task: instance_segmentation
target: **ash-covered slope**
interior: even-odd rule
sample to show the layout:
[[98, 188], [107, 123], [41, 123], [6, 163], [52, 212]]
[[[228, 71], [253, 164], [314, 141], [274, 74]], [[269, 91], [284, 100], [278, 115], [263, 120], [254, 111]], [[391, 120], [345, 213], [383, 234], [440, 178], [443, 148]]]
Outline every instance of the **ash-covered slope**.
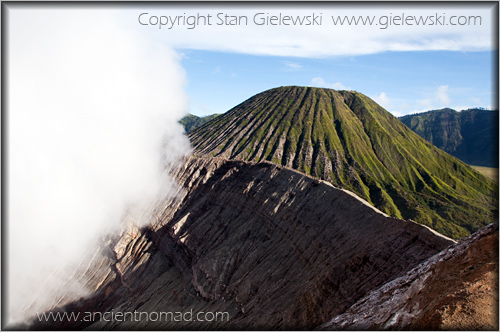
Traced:
[[[389, 217], [351, 193], [287, 168], [270, 163], [252, 163], [211, 158], [190, 158], [184, 166], [175, 171], [175, 176], [185, 188], [176, 201], [170, 201], [158, 208], [157, 221], [148, 227], [132, 229], [108, 243], [88, 266], [84, 276], [95, 291], [94, 296], [71, 303], [60, 310], [84, 316], [86, 312], [171, 312], [194, 313], [194, 321], [153, 321], [143, 317], [140, 321], [58, 322], [37, 323], [33, 328], [68, 329], [88, 327], [92, 329], [277, 329], [310, 329], [318, 326], [341, 314], [369, 292], [398, 277], [453, 243], [453, 241], [419, 224]], [[195, 321], [198, 312], [228, 312], [229, 321]]]
[[468, 164], [473, 165], [491, 167], [498, 167], [498, 145], [499, 115], [498, 110], [471, 109], [458, 112], [452, 109], [446, 108], [417, 114], [403, 116], [399, 118], [402, 122], [416, 133], [431, 143], [458, 158]]
[[429, 259], [403, 276], [392, 281], [364, 297], [343, 314], [335, 317], [320, 329], [343, 330], [378, 330], [382, 329], [427, 330], [498, 330], [498, 299], [498, 222], [486, 227]]
[[385, 213], [398, 218], [411, 219], [428, 226], [450, 237], [459, 238], [467, 235], [494, 220], [497, 212], [497, 199], [498, 185], [455, 158], [427, 142], [366, 96], [357, 92], [305, 87], [282, 87], [260, 93], [192, 132], [189, 136], [197, 154], [252, 161], [268, 161], [293, 168], [305, 173], [328, 181], [335, 185], [354, 192]]

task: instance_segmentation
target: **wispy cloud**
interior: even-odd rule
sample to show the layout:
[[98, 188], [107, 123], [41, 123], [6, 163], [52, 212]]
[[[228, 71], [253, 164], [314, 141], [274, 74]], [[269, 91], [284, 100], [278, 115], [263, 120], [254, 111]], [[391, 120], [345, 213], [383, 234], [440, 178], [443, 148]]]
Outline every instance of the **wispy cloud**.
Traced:
[[342, 84], [343, 83], [337, 82], [333, 83], [327, 82], [322, 78], [321, 77], [317, 77], [312, 79], [311, 84], [312, 86], [328, 88], [338, 90], [349, 90], [351, 89], [347, 87]]
[[299, 63], [290, 61], [285, 61], [284, 63], [287, 70], [290, 71], [296, 71], [302, 69], [303, 67], [304, 66]]
[[[417, 105], [422, 111], [426, 111], [432, 109], [436, 109], [446, 107], [451, 107], [451, 100], [448, 94], [449, 85], [440, 85], [436, 89], [430, 96], [417, 100]], [[419, 110], [415, 112], [420, 112]]]
[[220, 66], [217, 66], [212, 72], [212, 74], [216, 74], [221, 72], [221, 70]]
[[448, 90], [449, 86], [447, 85], [441, 85], [443, 86], [439, 86], [436, 92], [436, 98], [437, 100], [441, 105], [448, 106], [450, 105], [450, 99], [448, 95]]
[[378, 104], [387, 109], [390, 108], [391, 105], [391, 101], [385, 92], [381, 92], [378, 96], [372, 98], [378, 103]]
[[[248, 25], [227, 26], [213, 25], [200, 25], [189, 30], [184, 26], [175, 25], [168, 32], [155, 26], [141, 26], [172, 46], [178, 48], [242, 53], [246, 54], [318, 58], [338, 55], [347, 56], [379, 53], [389, 51], [427, 51], [431, 50], [476, 51], [492, 50], [496, 47], [492, 38], [491, 25], [484, 23], [492, 20], [493, 4], [473, 4], [466, 6], [451, 3], [426, 8], [420, 5], [407, 5], [403, 7], [397, 4], [373, 5], [343, 5], [339, 7], [315, 3], [299, 8], [294, 8], [283, 5], [265, 5], [265, 11], [270, 16], [305, 16], [315, 14], [322, 17], [321, 24], [304, 26], [296, 25], [255, 25], [252, 20], [257, 11], [253, 5], [245, 5], [235, 8], [228, 5], [224, 10], [231, 15], [248, 17]], [[390, 24], [389, 19], [403, 14], [419, 18], [440, 16], [439, 22], [444, 24], [425, 25], [413, 25]], [[201, 11], [187, 6], [184, 8], [165, 7], [171, 16], [210, 15], [214, 17], [223, 9]], [[447, 24], [450, 17], [471, 16], [481, 16], [482, 24], [472, 24], [465, 26], [458, 26]], [[332, 17], [337, 18], [371, 18], [373, 24], [334, 24]]]

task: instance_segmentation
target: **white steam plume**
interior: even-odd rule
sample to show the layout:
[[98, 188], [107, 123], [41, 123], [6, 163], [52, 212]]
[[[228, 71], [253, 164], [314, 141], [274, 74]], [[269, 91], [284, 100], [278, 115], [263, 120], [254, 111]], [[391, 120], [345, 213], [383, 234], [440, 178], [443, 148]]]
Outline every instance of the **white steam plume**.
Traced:
[[[183, 89], [185, 78], [177, 54], [167, 47], [149, 40], [132, 29], [137, 28], [135, 21], [127, 26], [108, 11], [72, 10], [30, 10], [9, 8], [8, 12], [7, 77], [7, 121], [8, 213], [7, 217], [8, 298], [9, 320], [13, 322], [44, 308], [57, 293], [62, 291], [55, 270], [76, 263], [89, 249], [89, 243], [103, 232], [117, 226], [126, 209], [132, 204], [154, 200], [162, 183], [169, 182], [163, 171], [164, 162], [174, 162], [189, 151], [189, 143], [177, 121], [185, 114], [187, 102]], [[32, 311], [25, 312], [29, 304]]]

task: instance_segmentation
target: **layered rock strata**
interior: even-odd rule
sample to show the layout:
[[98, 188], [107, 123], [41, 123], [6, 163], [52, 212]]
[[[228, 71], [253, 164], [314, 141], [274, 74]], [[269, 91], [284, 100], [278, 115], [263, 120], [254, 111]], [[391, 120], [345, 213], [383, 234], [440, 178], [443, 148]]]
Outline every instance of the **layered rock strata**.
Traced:
[[488, 226], [427, 260], [401, 277], [394, 280], [371, 292], [342, 314], [323, 325], [320, 329], [345, 330], [369, 330], [392, 329], [417, 330], [498, 330], [498, 242], [498, 223]]
[[104, 242], [97, 253], [81, 272], [82, 279], [94, 292], [90, 297], [79, 299], [59, 308], [60, 312], [80, 313], [82, 319], [89, 312], [226, 312], [229, 317], [229, 321], [163, 321], [159, 320], [119, 321], [35, 322], [35, 329], [312, 329], [326, 323], [333, 317], [342, 314], [370, 292], [399, 277], [455, 242], [426, 227], [411, 221], [389, 217], [352, 193], [336, 188], [327, 182], [312, 178], [290, 169], [270, 163], [254, 163], [213, 158], [191, 158], [172, 173], [183, 187], [175, 199], [159, 204], [154, 223], [144, 228], [131, 227], [125, 232]]

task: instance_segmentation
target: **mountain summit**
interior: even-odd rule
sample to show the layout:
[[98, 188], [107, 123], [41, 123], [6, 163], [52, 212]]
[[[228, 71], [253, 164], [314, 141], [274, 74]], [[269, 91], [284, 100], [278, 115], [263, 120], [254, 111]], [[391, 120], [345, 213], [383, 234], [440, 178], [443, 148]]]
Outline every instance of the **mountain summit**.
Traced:
[[492, 222], [497, 214], [497, 185], [462, 162], [426, 141], [413, 132], [394, 116], [363, 94], [352, 91], [338, 91], [321, 88], [289, 86], [268, 90], [252, 97], [222, 115], [193, 131], [189, 136], [196, 154], [257, 162], [265, 160], [295, 169], [312, 176], [326, 180], [335, 185], [354, 192], [385, 213], [398, 218], [411, 219], [431, 227], [445, 235], [456, 238], [463, 237]]

